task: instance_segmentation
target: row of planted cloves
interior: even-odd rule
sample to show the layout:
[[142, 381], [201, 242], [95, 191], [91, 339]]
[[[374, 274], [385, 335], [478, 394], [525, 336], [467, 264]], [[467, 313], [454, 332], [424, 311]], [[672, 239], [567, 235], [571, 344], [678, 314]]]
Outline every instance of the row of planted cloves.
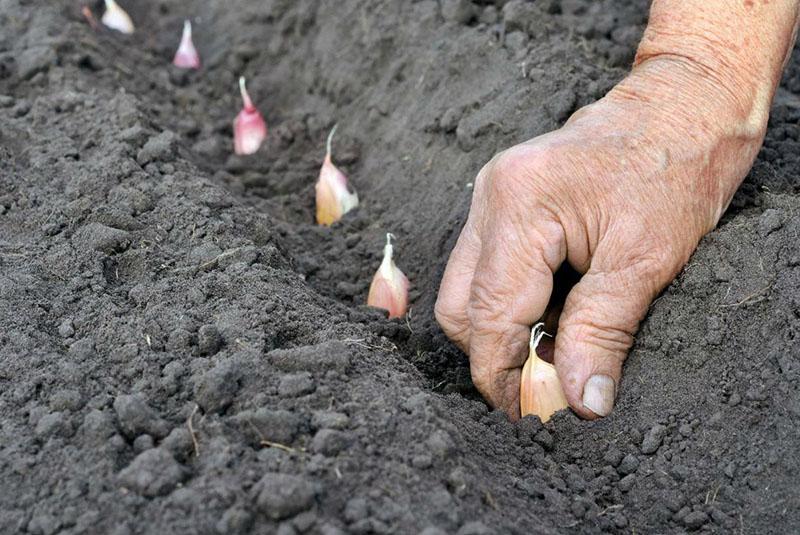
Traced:
[[[359, 205], [358, 195], [349, 189], [347, 176], [333, 164], [331, 152], [332, 140], [338, 125], [335, 125], [327, 136], [326, 152], [315, 187], [316, 199], [316, 220], [318, 224], [328, 226], [339, 220], [348, 212]], [[367, 301], [368, 305], [388, 310], [390, 318], [405, 316], [408, 306], [409, 280], [393, 261], [392, 234], [387, 234], [382, 263], [372, 279]], [[234, 152], [238, 155], [251, 155], [256, 153], [267, 136], [267, 125], [262, 115], [253, 102], [246, 88], [246, 82], [243, 76], [239, 78], [239, 86], [244, 106], [234, 120]], [[193, 43], [191, 22], [186, 19], [179, 45], [172, 62], [178, 68], [199, 69], [201, 64], [199, 55]], [[105, 10], [100, 20], [106, 27], [127, 34], [132, 34], [135, 29], [132, 19], [114, 0], [105, 0]], [[84, 5], [82, 13], [92, 27], [97, 29], [98, 25], [90, 8]]]

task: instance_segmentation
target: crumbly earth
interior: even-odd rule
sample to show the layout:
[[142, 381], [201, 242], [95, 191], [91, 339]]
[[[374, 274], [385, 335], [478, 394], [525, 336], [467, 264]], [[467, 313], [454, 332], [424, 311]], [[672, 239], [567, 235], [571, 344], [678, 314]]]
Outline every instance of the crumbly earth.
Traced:
[[[603, 421], [585, 422], [566, 412], [544, 425], [532, 417], [513, 424], [483, 403], [470, 382], [467, 359], [444, 338], [431, 313], [441, 273], [468, 209], [471, 182], [482, 164], [500, 149], [558, 127], [575, 109], [596, 99], [625, 74], [647, 18], [646, 0], [435, 1], [313, 0], [119, 0], [139, 27], [133, 36], [89, 28], [78, 1], [0, 0], [0, 533], [56, 534], [451, 533], [786, 533], [800, 532], [800, 217], [800, 55], [794, 55], [775, 103], [765, 146], [723, 221], [703, 242], [681, 275], [654, 304], [627, 362], [616, 411]], [[338, 122], [333, 159], [349, 174], [363, 204], [331, 229], [313, 225], [313, 189], [329, 127]], [[389, 320], [363, 304], [387, 232], [394, 233], [397, 262], [413, 282], [412, 309], [407, 321]], [[252, 158], [232, 156], [231, 121], [241, 106], [236, 79], [242, 74], [270, 126], [269, 140]], [[182, 72], [169, 65], [184, 18], [189, 17], [204, 64], [200, 72]], [[102, 2], [90, 3], [99, 17]]]

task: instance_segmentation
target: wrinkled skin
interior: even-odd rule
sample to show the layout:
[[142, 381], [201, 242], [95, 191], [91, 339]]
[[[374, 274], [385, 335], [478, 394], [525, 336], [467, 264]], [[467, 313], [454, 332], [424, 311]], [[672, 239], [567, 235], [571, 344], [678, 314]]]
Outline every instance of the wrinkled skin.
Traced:
[[701, 67], [681, 58], [657, 57], [643, 62], [603, 99], [576, 112], [562, 128], [509, 149], [495, 156], [477, 175], [469, 216], [446, 267], [435, 311], [444, 332], [469, 355], [474, 384], [492, 405], [506, 411], [512, 419], [519, 418], [520, 371], [526, 357], [530, 327], [546, 314], [554, 284], [553, 275], [565, 261], [583, 276], [568, 293], [557, 323], [554, 360], [571, 408], [584, 418], [594, 418], [611, 413], [623, 363], [639, 324], [653, 299], [680, 271], [704, 234], [713, 229], [755, 158], [766, 128], [768, 99], [743, 107], [736, 102], [736, 89], [722, 90]]

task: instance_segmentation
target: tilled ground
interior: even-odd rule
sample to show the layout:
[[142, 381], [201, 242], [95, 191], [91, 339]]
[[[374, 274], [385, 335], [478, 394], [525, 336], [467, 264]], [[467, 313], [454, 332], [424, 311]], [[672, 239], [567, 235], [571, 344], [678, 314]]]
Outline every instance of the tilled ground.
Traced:
[[[314, 0], [121, 1], [139, 27], [133, 37], [88, 27], [75, 1], [0, 0], [0, 533], [409, 533], [677, 533], [688, 529], [724, 533], [790, 533], [800, 531], [800, 393], [800, 126], [800, 58], [793, 59], [777, 98], [765, 147], [720, 227], [706, 238], [680, 277], [654, 304], [627, 364], [616, 411], [603, 421], [585, 422], [566, 412], [544, 426], [530, 417], [515, 425], [484, 405], [470, 383], [467, 361], [439, 331], [431, 314], [440, 274], [468, 209], [471, 182], [481, 165], [500, 149], [555, 128], [579, 107], [597, 99], [625, 73], [646, 20], [647, 2], [569, 0], [525, 2]], [[330, 229], [313, 225], [313, 188], [330, 126], [339, 122], [333, 154], [361, 196], [362, 206]], [[390, 321], [362, 304], [387, 231], [395, 234], [397, 261], [412, 281], [412, 311], [407, 321]], [[251, 158], [232, 156], [231, 123], [240, 106], [236, 80], [242, 74], [271, 127], [269, 141]], [[188, 73], [169, 66], [184, 18], [192, 18], [204, 69]]]

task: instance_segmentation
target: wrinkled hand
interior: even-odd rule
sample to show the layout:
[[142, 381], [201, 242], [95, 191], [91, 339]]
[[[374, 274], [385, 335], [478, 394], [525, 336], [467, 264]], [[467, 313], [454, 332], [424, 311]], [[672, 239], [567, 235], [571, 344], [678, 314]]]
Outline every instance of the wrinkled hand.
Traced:
[[492, 405], [506, 411], [513, 420], [519, 417], [519, 383], [531, 325], [544, 317], [554, 289], [553, 275], [565, 260], [582, 275], [564, 301], [555, 341], [554, 361], [571, 408], [586, 419], [611, 413], [623, 363], [638, 327], [654, 297], [678, 274], [703, 235], [714, 227], [755, 158], [766, 125], [766, 118], [743, 117], [698, 70], [677, 60], [656, 60], [642, 65], [600, 101], [577, 112], [563, 128], [497, 154], [477, 175], [469, 217], [448, 262], [436, 306], [436, 317], [446, 334], [469, 355], [473, 383]]

